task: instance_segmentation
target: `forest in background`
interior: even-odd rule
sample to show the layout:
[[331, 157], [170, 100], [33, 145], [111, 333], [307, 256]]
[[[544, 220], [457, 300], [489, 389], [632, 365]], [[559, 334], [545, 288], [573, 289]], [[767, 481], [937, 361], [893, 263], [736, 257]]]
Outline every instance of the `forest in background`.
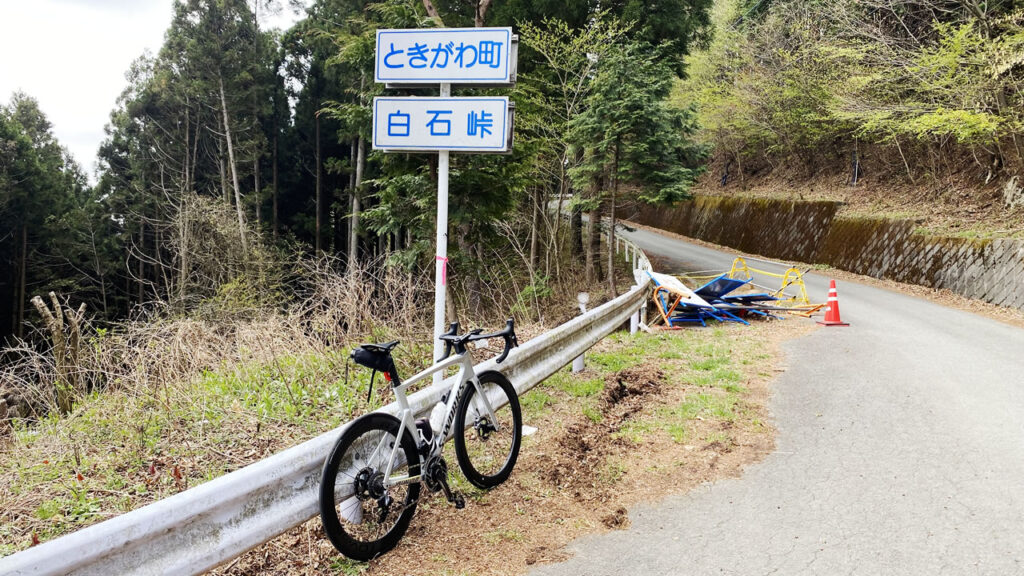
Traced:
[[[101, 390], [166, 397], [212, 370], [264, 370], [250, 382], [253, 391], [286, 387], [288, 402], [304, 402], [290, 386], [309, 387], [310, 377], [334, 391], [351, 341], [388, 334], [418, 343], [430, 341], [437, 177], [436, 154], [381, 154], [370, 147], [372, 97], [386, 92], [372, 80], [377, 28], [513, 26], [520, 38], [518, 83], [512, 90], [456, 88], [455, 95], [508, 94], [516, 105], [515, 146], [510, 155], [453, 155], [450, 168], [448, 320], [487, 326], [512, 315], [525, 324], [559, 322], [574, 309], [565, 296], [597, 288], [597, 301], [617, 293], [612, 227], [601, 225], [635, 202], [670, 203], [687, 197], [707, 153], [694, 139], [694, 113], [669, 99], [691, 47], [707, 43], [710, 0], [670, 0], [652, 11], [639, 0], [560, 2], [544, 0], [316, 0], [298, 23], [285, 32], [261, 28], [259, 14], [280, 8], [279, 0], [178, 0], [161, 49], [134, 61], [99, 150], [95, 186], [54, 138], [45, 114], [29, 94], [16, 94], [0, 110], [0, 340], [0, 431], [8, 421], [71, 413]], [[316, 357], [314, 373], [289, 374], [281, 360], [303, 366]], [[429, 89], [389, 90], [388, 94], [433, 95]]]
[[[716, 177], [736, 181], [783, 167], [795, 169], [809, 177], [825, 172], [846, 172], [848, 183], [855, 184], [866, 171], [872, 178], [923, 185], [959, 180], [968, 193], [977, 195], [986, 184], [1007, 186], [1008, 195], [1021, 194], [1017, 178], [1024, 163], [1024, 4], [1015, 0], [717, 0], [712, 13], [715, 33], [709, 46], [686, 60], [688, 76], [673, 97], [697, 107], [701, 140], [715, 148]], [[1007, 198], [1012, 206], [1024, 198]]]
[[[556, 2], [545, 0], [389, 0], [374, 3], [355, 0], [316, 0], [301, 21], [284, 32], [260, 28], [260, 14], [282, 8], [276, 0], [178, 0], [160, 52], [140, 56], [126, 73], [127, 85], [111, 114], [99, 155], [98, 181], [94, 187], [52, 135], [46, 116], [29, 94], [14, 94], [0, 115], [0, 338], [25, 337], [28, 323], [40, 323], [29, 300], [53, 291], [76, 307], [82, 302], [96, 325], [127, 318], [144, 306], [179, 314], [215, 308], [284, 308], [299, 273], [290, 264], [301, 258], [327, 257], [342, 271], [356, 272], [370, 264], [394, 267], [411, 276], [432, 276], [437, 157], [424, 154], [385, 155], [370, 150], [370, 102], [384, 87], [373, 82], [374, 31], [378, 28], [513, 26], [521, 36], [520, 81], [510, 95], [517, 105], [516, 142], [511, 156], [455, 155], [450, 171], [453, 298], [460, 313], [477, 314], [490, 304], [508, 309], [520, 293], [549, 293], [570, 253], [584, 261], [587, 279], [607, 277], [608, 263], [598, 252], [597, 227], [588, 235], [578, 214], [613, 210], [616, 189], [620, 205], [633, 199], [668, 202], [685, 196], [702, 159], [702, 148], [691, 144], [692, 115], [666, 101], [690, 45], [707, 41], [709, 0], [671, 0], [651, 11], [639, 0]], [[578, 201], [562, 206], [577, 216], [564, 222], [543, 210], [550, 200], [578, 191]], [[512, 303], [494, 299], [515, 287]], [[430, 94], [429, 90], [388, 91], [392, 94]], [[458, 95], [487, 92], [459, 88]]]

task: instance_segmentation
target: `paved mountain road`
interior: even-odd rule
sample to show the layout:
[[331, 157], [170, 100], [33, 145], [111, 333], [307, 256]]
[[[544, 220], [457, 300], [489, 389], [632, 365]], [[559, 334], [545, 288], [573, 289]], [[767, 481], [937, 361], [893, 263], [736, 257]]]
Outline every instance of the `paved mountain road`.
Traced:
[[[769, 406], [778, 429], [777, 450], [740, 476], [630, 510], [629, 529], [581, 539], [570, 546], [575, 555], [568, 562], [536, 568], [532, 575], [799, 575], [810, 574], [907, 575], [1024, 574], [1024, 329], [884, 289], [845, 281], [838, 283], [842, 318], [852, 326], [824, 328], [783, 345], [788, 369], [773, 382], [774, 394]], [[728, 269], [734, 256], [639, 229], [626, 235], [675, 271]], [[825, 300], [828, 278], [810, 273], [806, 280], [812, 300]], [[751, 266], [781, 272], [785, 267], [750, 261]]]

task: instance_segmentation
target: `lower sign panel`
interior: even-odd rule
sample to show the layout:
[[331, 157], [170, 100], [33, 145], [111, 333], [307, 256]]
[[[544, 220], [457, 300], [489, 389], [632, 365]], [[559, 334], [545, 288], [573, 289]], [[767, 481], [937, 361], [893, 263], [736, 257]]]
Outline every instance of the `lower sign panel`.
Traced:
[[507, 152], [511, 145], [511, 112], [508, 97], [465, 97], [459, 98], [407, 97], [377, 97], [373, 103], [373, 148], [391, 151], [433, 151], [446, 150], [458, 152]]

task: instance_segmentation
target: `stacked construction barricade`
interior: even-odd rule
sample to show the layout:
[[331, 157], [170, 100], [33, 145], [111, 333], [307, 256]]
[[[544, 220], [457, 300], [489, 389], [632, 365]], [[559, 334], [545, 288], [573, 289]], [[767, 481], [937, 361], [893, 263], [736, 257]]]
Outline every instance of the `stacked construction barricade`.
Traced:
[[[804, 272], [795, 267], [791, 267], [782, 274], [775, 273], [750, 267], [744, 258], [736, 257], [728, 274], [729, 278], [736, 279], [753, 280], [752, 272], [758, 274], [781, 279], [781, 285], [777, 290], [770, 287], [752, 284], [761, 288], [772, 291], [772, 295], [779, 299], [776, 304], [790, 308], [790, 313], [807, 317], [820, 310], [825, 305], [810, 303], [803, 277]], [[798, 290], [796, 295], [788, 294], [786, 290], [792, 287]]]

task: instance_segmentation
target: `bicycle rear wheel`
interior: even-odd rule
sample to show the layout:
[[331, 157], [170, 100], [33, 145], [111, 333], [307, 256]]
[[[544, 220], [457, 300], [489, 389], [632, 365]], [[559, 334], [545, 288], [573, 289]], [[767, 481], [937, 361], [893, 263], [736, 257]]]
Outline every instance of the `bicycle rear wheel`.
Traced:
[[409, 476], [414, 478], [420, 474], [420, 464], [415, 442], [407, 430], [403, 430], [399, 420], [387, 414], [373, 413], [357, 419], [340, 437], [324, 464], [320, 488], [320, 511], [325, 531], [336, 548], [347, 557], [362, 561], [368, 561], [394, 548], [407, 529], [415, 510], [420, 489], [420, 481], [398, 486], [385, 487], [383, 483], [386, 467], [399, 436], [401, 441], [391, 477]]
[[479, 387], [494, 411], [494, 420], [484, 404], [485, 399], [477, 393], [477, 387], [471, 384], [461, 399], [457, 409], [454, 434], [456, 456], [461, 469], [469, 482], [479, 488], [486, 489], [499, 485], [509, 477], [517, 459], [522, 437], [522, 417], [518, 397], [512, 384], [500, 372], [490, 371], [478, 375]]

